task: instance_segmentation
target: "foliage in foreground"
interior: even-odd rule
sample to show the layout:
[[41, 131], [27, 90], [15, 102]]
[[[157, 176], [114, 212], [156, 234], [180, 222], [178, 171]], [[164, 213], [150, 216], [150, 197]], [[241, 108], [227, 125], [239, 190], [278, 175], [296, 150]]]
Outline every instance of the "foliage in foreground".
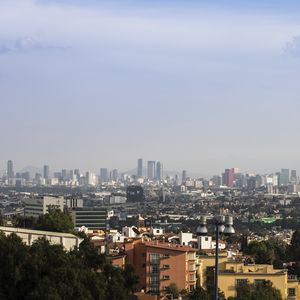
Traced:
[[0, 232], [0, 299], [5, 300], [66, 300], [70, 299], [87, 300], [101, 299], [102, 300], [121, 300], [130, 299], [133, 287], [136, 282], [132, 267], [126, 267], [125, 270], [115, 267], [105, 261], [105, 258], [97, 253], [97, 249], [92, 246], [86, 239], [80, 248], [67, 253], [61, 245], [50, 245], [48, 241], [44, 239], [40, 239], [30, 247], [25, 245], [17, 235], [13, 234], [7, 237]]

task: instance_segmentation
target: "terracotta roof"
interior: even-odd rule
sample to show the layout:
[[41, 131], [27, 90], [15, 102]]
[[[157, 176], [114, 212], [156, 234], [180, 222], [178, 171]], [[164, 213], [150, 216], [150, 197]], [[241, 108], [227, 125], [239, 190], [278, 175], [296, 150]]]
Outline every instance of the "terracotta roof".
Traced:
[[166, 243], [159, 242], [155, 241], [151, 241], [147, 242], [144, 242], [145, 245], [149, 247], [151, 247], [165, 249], [176, 251], [187, 252], [196, 252], [197, 250], [189, 246], [184, 246], [176, 244]]

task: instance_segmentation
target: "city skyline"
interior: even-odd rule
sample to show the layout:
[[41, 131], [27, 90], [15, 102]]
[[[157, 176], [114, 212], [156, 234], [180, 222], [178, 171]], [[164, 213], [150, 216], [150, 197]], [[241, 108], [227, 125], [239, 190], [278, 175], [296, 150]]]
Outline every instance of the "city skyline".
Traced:
[[213, 174], [227, 166], [238, 166], [244, 171], [264, 173], [284, 166], [300, 170], [298, 155], [300, 144], [296, 137], [299, 131], [298, 112], [300, 108], [298, 79], [300, 75], [300, 4], [296, 1], [253, 1], [247, 4], [236, 1], [183, 1], [140, 1], [68, 1], [2, 0], [0, 4], [0, 18], [4, 24], [0, 29], [0, 74], [1, 106], [0, 115], [1, 139], [0, 158], [14, 158], [17, 167], [29, 165], [38, 166], [47, 163], [55, 169], [77, 167], [81, 169], [93, 169], [104, 164], [126, 170], [131, 168], [137, 156], [159, 157], [167, 169]]
[[41, 177], [47, 179], [54, 176], [60, 172], [70, 172], [70, 171], [76, 175], [85, 175], [86, 173], [90, 173], [99, 177], [100, 181], [105, 182], [110, 178], [116, 178], [123, 174], [126, 175], [147, 178], [151, 180], [163, 179], [166, 176], [176, 176], [187, 178], [198, 178], [202, 177], [208, 179], [213, 179], [215, 176], [224, 177], [223, 181], [227, 183], [228, 186], [232, 186], [234, 174], [264, 175], [278, 174], [283, 171], [285, 179], [284, 180], [285, 184], [289, 183], [289, 178], [297, 178], [298, 170], [292, 167], [282, 167], [278, 169], [273, 169], [268, 172], [261, 172], [255, 171], [249, 172], [236, 167], [229, 167], [228, 165], [214, 173], [204, 174], [200, 172], [193, 172], [185, 169], [177, 170], [165, 170], [163, 161], [157, 160], [145, 160], [139, 157], [136, 161], [136, 166], [132, 165], [131, 169], [123, 170], [117, 167], [119, 166], [110, 167], [106, 166], [106, 167], [101, 166], [97, 168], [90, 169], [73, 167], [67, 168], [63, 167], [57, 168], [53, 168], [48, 164], [44, 164], [40, 166], [26, 166], [22, 168], [15, 168], [15, 164], [14, 160], [8, 160], [6, 163], [7, 168], [1, 169], [2, 161], [0, 164], [0, 177], [5, 174], [10, 178], [14, 178], [16, 174], [27, 173], [34, 177], [38, 173]]

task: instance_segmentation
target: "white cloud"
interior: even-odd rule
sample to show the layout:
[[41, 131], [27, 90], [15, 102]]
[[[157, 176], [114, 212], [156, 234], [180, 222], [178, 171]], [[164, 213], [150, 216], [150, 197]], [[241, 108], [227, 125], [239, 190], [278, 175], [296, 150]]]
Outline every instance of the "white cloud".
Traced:
[[7, 37], [15, 39], [19, 36], [40, 36], [50, 44], [66, 44], [81, 48], [92, 49], [106, 47], [123, 47], [156, 51], [185, 51], [199, 53], [262, 54], [279, 53], [288, 38], [300, 30], [300, 24], [288, 21], [284, 16], [245, 14], [229, 12], [219, 10], [211, 11], [206, 9], [181, 13], [176, 9], [171, 12], [167, 10], [150, 13], [146, 10], [123, 10], [114, 6], [114, 9], [104, 8], [99, 5], [94, 7], [87, 7], [55, 3], [44, 5], [33, 0], [3, 0], [0, 4], [0, 37]]
[[27, 52], [35, 50], [46, 50], [50, 49], [55, 50], [62, 50], [67, 48], [66, 46], [62, 46], [46, 44], [45, 42], [39, 41], [36, 39], [32, 37], [23, 37], [12, 41], [3, 42], [0, 46], [0, 54], [12, 53]]
[[287, 43], [285, 48], [286, 52], [294, 56], [299, 57], [300, 57], [300, 35], [292, 37], [292, 40]]

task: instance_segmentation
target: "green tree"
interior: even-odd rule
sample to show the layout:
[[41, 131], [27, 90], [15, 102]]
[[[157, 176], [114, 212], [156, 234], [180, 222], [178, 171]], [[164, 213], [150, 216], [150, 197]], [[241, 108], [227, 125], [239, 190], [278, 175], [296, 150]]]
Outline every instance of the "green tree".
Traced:
[[275, 253], [273, 245], [265, 241], [257, 242], [259, 241], [254, 241], [250, 242], [245, 252], [245, 253], [253, 256], [255, 260], [256, 263], [261, 264], [272, 264], [276, 257], [275, 258]]
[[288, 250], [289, 258], [292, 260], [296, 261], [300, 261], [300, 229], [298, 229], [293, 233], [290, 246]]
[[35, 229], [48, 231], [73, 233], [74, 227], [71, 216], [68, 212], [63, 212], [58, 209], [54, 207], [49, 207], [48, 212], [48, 213], [39, 217], [35, 225]]
[[[188, 294], [188, 300], [213, 300], [214, 298], [214, 291], [213, 289], [209, 292], [205, 290], [201, 287], [197, 286], [196, 289], [195, 289]], [[224, 294], [219, 288], [218, 293], [218, 299], [220, 300], [224, 300], [226, 299]]]
[[237, 294], [238, 296], [234, 298], [234, 297], [230, 298], [233, 300], [282, 300], [282, 298], [281, 294], [279, 290], [273, 287], [272, 283], [269, 281], [263, 281], [253, 284], [245, 283], [240, 285], [237, 289]]
[[179, 290], [177, 285], [175, 284], [177, 283], [171, 283], [167, 288], [167, 293], [172, 295], [173, 299], [175, 299], [173, 298], [177, 299], [179, 295]]

